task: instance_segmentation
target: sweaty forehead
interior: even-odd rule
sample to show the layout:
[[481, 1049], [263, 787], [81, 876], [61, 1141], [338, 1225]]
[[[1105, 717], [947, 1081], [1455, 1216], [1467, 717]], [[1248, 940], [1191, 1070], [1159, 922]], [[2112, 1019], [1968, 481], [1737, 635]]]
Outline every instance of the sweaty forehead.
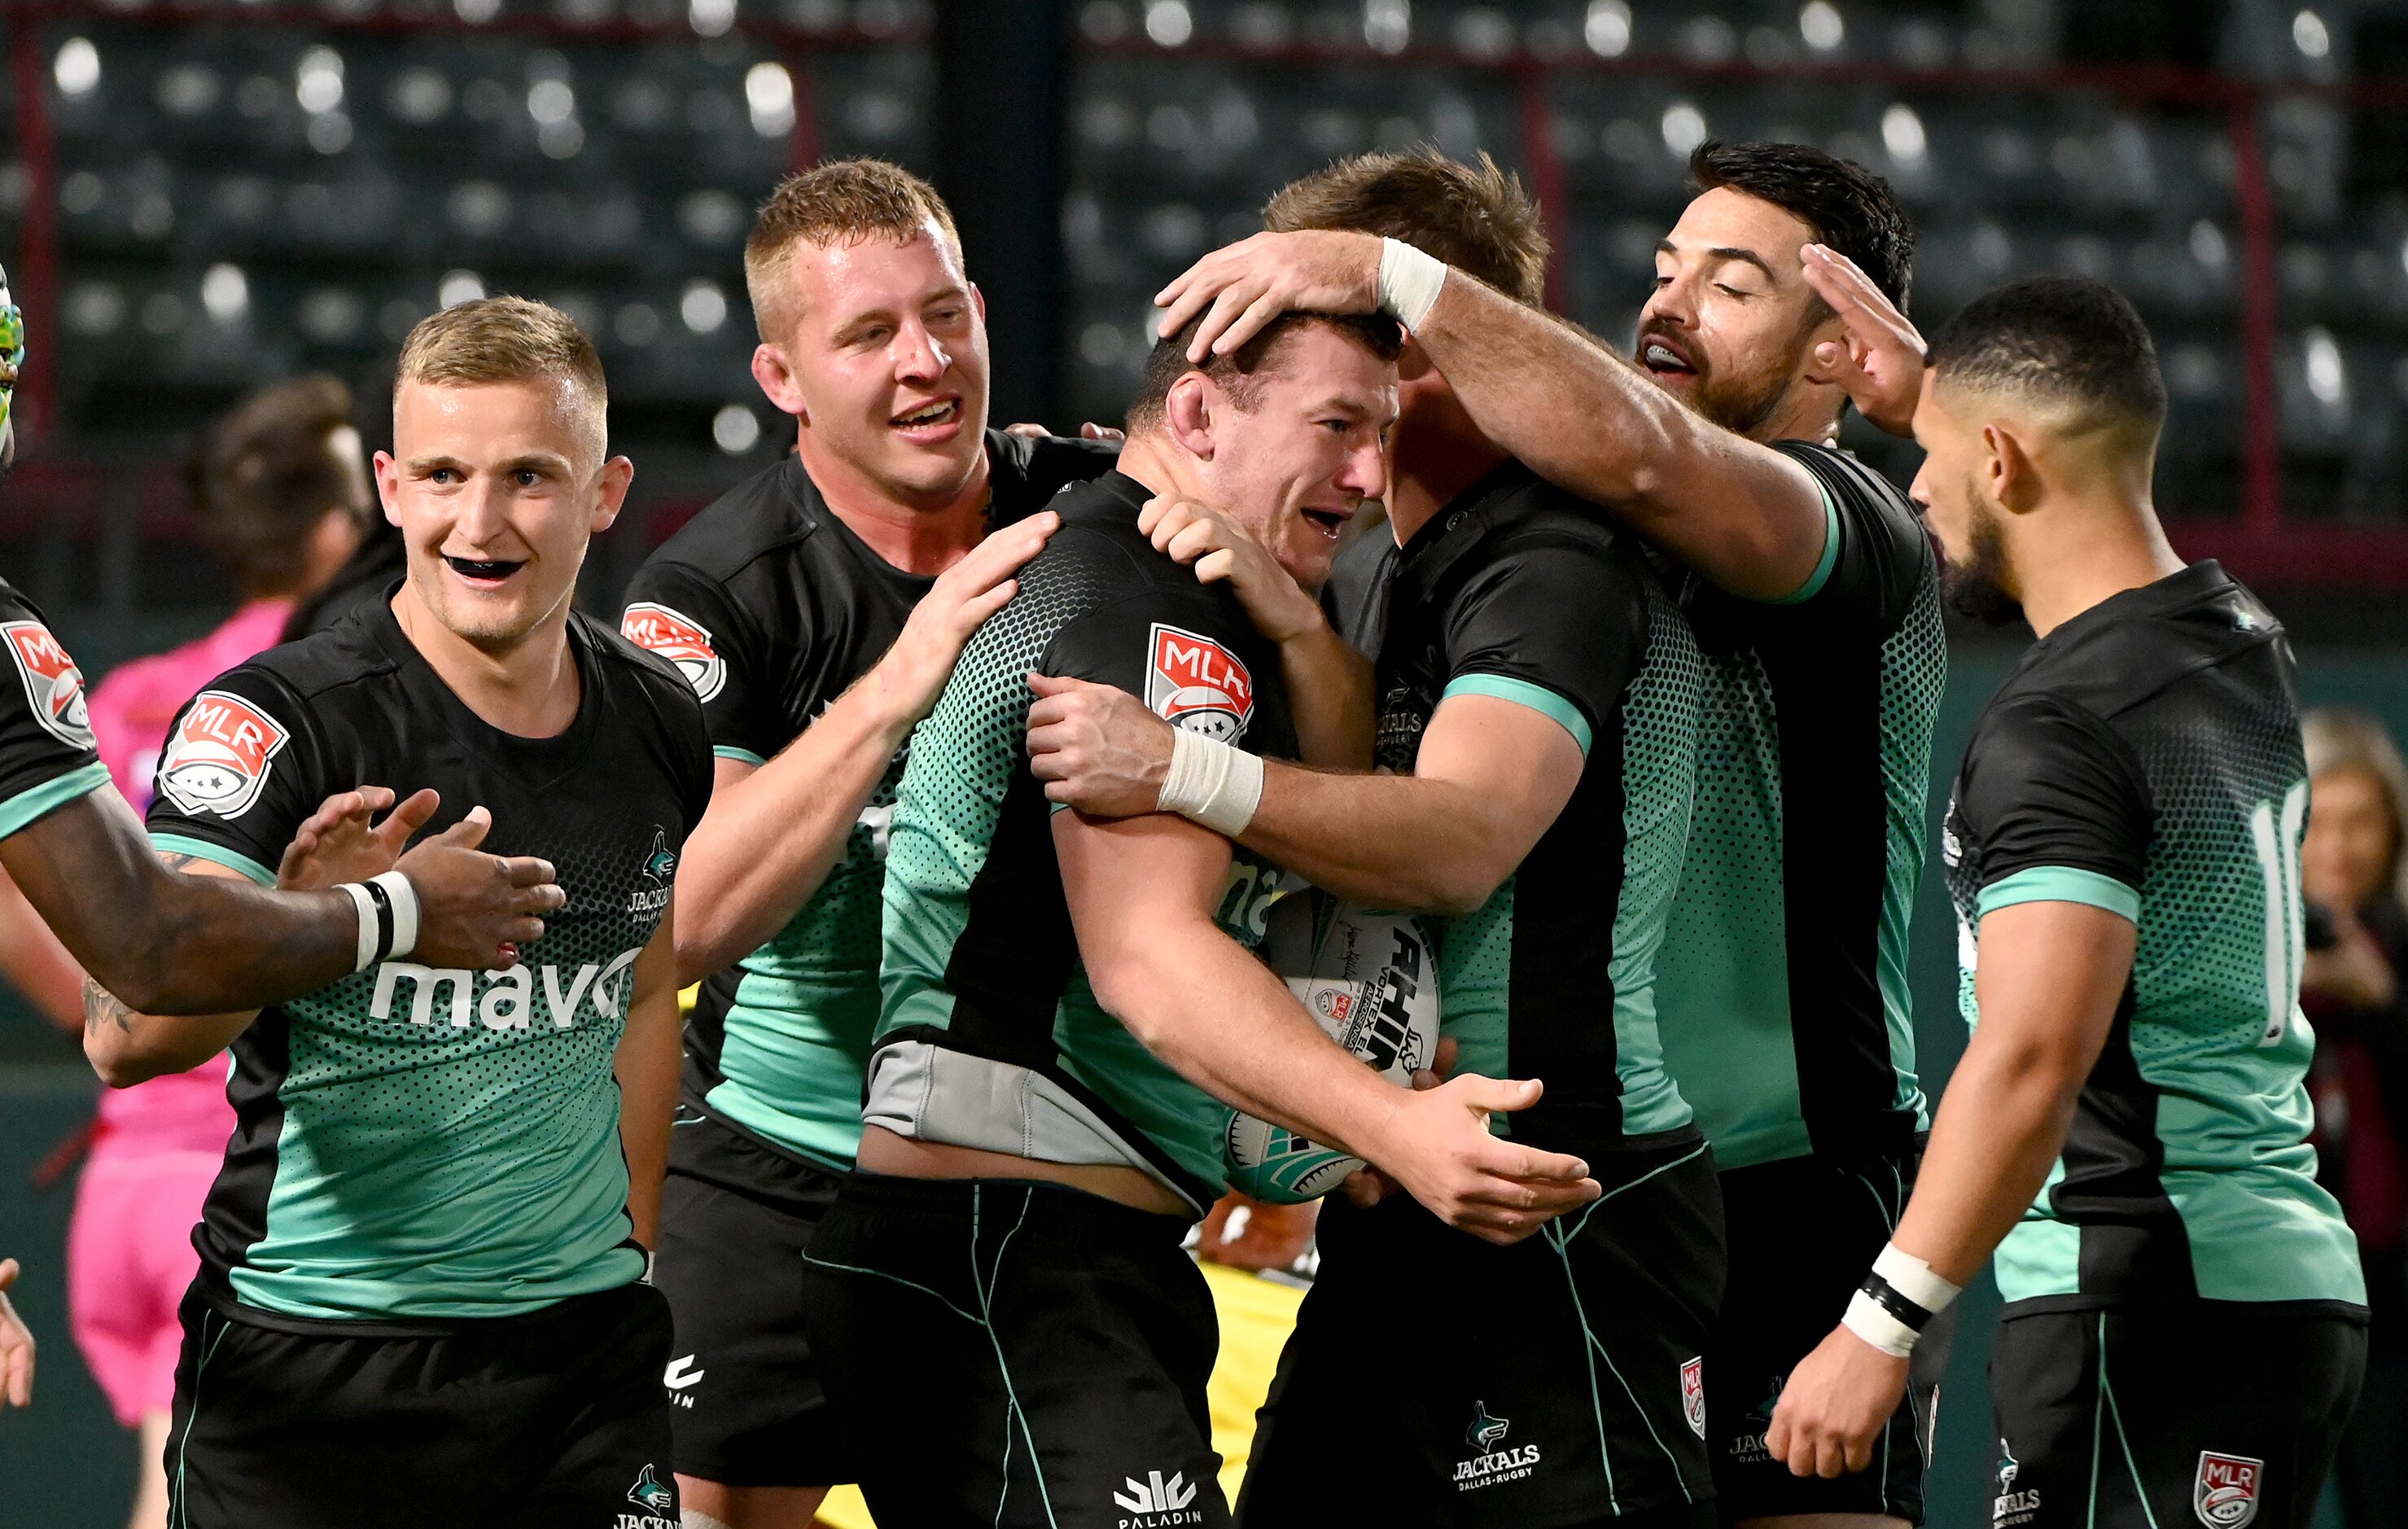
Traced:
[[603, 405], [572, 377], [540, 378], [458, 384], [411, 381], [397, 386], [394, 397], [395, 455], [404, 460], [433, 454], [455, 456], [472, 464], [541, 454], [554, 454], [582, 469], [598, 465], [607, 447]]
[[959, 252], [931, 219], [911, 237], [902, 240], [880, 232], [857, 238], [799, 239], [789, 250], [784, 285], [796, 312], [822, 310], [840, 315], [891, 302], [914, 300], [949, 286], [968, 287]]
[[1814, 232], [1803, 219], [1778, 205], [1727, 187], [1717, 187], [1702, 193], [1690, 203], [1665, 241], [1683, 253], [1716, 248], [1746, 248], [1773, 265], [1777, 271], [1793, 263], [1802, 247], [1815, 238]]

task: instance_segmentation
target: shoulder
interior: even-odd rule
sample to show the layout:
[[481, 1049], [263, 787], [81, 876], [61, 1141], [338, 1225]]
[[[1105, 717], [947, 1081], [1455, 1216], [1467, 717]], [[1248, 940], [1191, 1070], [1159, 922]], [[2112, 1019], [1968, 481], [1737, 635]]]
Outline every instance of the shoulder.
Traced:
[[749, 478], [695, 515], [645, 560], [643, 574], [669, 569], [682, 569], [713, 583], [724, 583], [772, 550], [808, 538], [817, 528], [805, 505], [802, 491], [807, 480], [798, 459], [790, 455]]
[[1066, 487], [1090, 481], [1113, 468], [1119, 457], [1119, 443], [1051, 436], [1029, 438], [990, 428], [985, 435], [996, 519], [1015, 519], [1046, 507]]
[[266, 649], [221, 675], [210, 686], [222, 687], [240, 678], [308, 706], [339, 696], [362, 682], [389, 675], [398, 667], [395, 659], [379, 645], [364, 621], [356, 613], [308, 636]]
[[570, 620], [598, 663], [608, 667], [614, 675], [622, 676], [655, 705], [680, 715], [691, 713], [698, 721], [702, 707], [691, 684], [670, 661], [625, 638], [621, 633], [581, 613], [574, 613]]

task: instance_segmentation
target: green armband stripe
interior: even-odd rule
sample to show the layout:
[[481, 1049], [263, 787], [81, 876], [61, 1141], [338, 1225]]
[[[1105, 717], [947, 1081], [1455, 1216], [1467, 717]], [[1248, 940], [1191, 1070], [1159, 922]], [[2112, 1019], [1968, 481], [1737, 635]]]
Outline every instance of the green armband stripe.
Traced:
[[111, 780], [106, 765], [95, 760], [22, 792], [0, 804], [0, 838], [9, 837], [56, 808], [91, 793]]
[[2094, 872], [2066, 867], [2043, 866], [2020, 871], [1983, 888], [1977, 898], [1977, 916], [1985, 916], [2000, 908], [2034, 902], [2062, 902], [2085, 904], [2108, 911], [2137, 924], [2141, 908], [2141, 893], [2123, 882]]
[[764, 766], [767, 761], [763, 757], [752, 751], [733, 745], [714, 745], [712, 751], [715, 757], [747, 763], [756, 767]]
[[1835, 565], [1840, 547], [1841, 530], [1836, 506], [1829, 490], [1818, 477], [1816, 481], [1826, 512], [1826, 533], [1824, 546], [1816, 567], [1804, 584], [1790, 594], [1771, 602], [1779, 604], [1799, 604], [1810, 599], [1825, 586]]
[[1532, 709], [1555, 721], [1571, 734], [1584, 757], [1593, 742], [1591, 728], [1578, 708], [1561, 695], [1536, 684], [1506, 676], [1481, 673], [1462, 676], [1451, 681], [1442, 691], [1441, 700], [1463, 694], [1479, 694], [1503, 700]]
[[274, 872], [239, 852], [210, 843], [173, 833], [154, 831], [150, 836], [153, 847], [163, 854], [178, 854], [209, 861], [235, 871], [261, 886], [273, 887], [278, 880]]

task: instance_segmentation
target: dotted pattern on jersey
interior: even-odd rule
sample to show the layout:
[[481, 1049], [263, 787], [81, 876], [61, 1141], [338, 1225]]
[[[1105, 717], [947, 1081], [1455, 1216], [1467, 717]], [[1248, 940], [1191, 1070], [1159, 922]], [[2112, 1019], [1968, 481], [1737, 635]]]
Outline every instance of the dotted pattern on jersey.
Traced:
[[1886, 809], [1887, 865], [1879, 950], [1879, 977], [1891, 1032], [1891, 1054], [1899, 1070], [1898, 1103], [1925, 1108], [1916, 1070], [1912, 1003], [1906, 971], [1910, 924], [1928, 849], [1928, 810], [1934, 733], [1947, 674], [1947, 651], [1937, 563], [1928, 567], [1907, 617], [1882, 646], [1880, 668], [1881, 755]]

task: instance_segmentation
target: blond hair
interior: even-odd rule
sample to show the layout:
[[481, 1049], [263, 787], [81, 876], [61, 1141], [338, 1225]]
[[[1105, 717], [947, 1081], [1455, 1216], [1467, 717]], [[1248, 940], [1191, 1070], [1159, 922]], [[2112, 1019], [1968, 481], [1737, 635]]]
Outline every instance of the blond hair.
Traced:
[[566, 313], [536, 300], [506, 296], [472, 300], [440, 310], [417, 323], [405, 340], [396, 368], [396, 388], [410, 382], [434, 386], [466, 386], [515, 382], [549, 381], [574, 383], [580, 413], [591, 420], [598, 454], [606, 439], [608, 387], [601, 361], [594, 343]]
[[1457, 161], [1428, 146], [1403, 152], [1372, 151], [1340, 161], [1281, 188], [1264, 208], [1264, 223], [1268, 231], [1343, 230], [1396, 237], [1530, 307], [1542, 307], [1550, 245], [1539, 206], [1516, 176], [1500, 168], [1485, 151], [1472, 165]]
[[2392, 826], [2392, 858], [2384, 880], [2387, 890], [2402, 909], [2408, 909], [2408, 765], [2382, 721], [2372, 713], [2354, 707], [2333, 707], [2313, 709], [2300, 719], [2310, 778], [2338, 771], [2358, 770], [2376, 780], [2387, 803]]
[[781, 289], [795, 246], [802, 241], [820, 245], [858, 243], [874, 238], [905, 244], [933, 224], [958, 261], [961, 244], [951, 210], [931, 184], [888, 161], [862, 158], [828, 162], [789, 176], [777, 186], [757, 215], [744, 249], [746, 285], [762, 340], [775, 343], [795, 317]]

